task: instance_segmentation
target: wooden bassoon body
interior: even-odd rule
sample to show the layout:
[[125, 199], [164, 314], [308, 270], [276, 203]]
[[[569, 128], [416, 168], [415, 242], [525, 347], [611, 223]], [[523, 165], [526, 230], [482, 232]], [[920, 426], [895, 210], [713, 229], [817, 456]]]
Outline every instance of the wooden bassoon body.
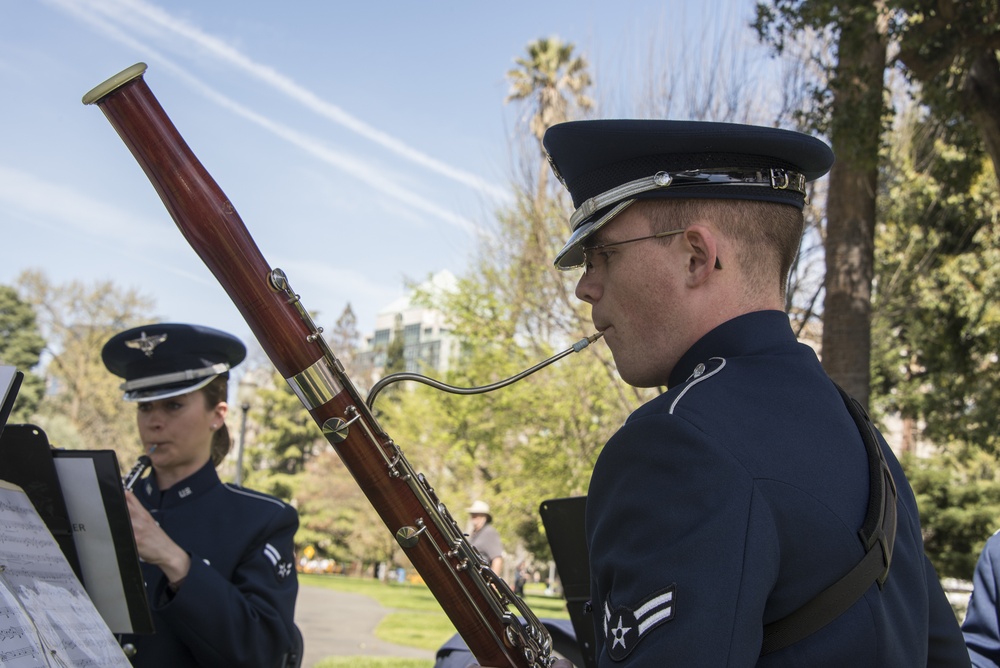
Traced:
[[184, 141], [143, 79], [146, 66], [140, 62], [92, 89], [82, 101], [99, 106], [145, 172], [181, 232], [232, 299], [271, 361], [295, 392], [424, 580], [481, 665], [517, 668], [547, 668], [553, 661], [550, 636], [542, 624], [474, 549], [422, 474], [416, 473], [399, 448], [381, 428], [280, 269], [272, 268], [265, 260], [232, 204]]

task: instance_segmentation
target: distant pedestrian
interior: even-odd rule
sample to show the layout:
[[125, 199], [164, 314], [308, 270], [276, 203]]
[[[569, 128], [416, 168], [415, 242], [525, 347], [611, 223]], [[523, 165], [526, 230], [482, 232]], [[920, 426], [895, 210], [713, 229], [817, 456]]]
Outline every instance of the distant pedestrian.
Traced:
[[503, 544], [498, 532], [493, 525], [489, 505], [483, 501], [477, 500], [466, 510], [469, 514], [472, 528], [469, 538], [470, 544], [474, 547], [484, 556], [492, 571], [499, 575], [503, 564]]
[[517, 596], [523, 598], [525, 585], [527, 580], [527, 569], [523, 561], [518, 566], [515, 573], [515, 578], [514, 591]]

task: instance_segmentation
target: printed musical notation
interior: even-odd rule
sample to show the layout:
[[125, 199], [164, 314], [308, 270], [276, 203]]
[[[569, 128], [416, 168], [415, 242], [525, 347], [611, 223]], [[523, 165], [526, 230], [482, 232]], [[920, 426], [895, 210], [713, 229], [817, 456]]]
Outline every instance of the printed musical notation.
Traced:
[[[37, 665], [42, 666], [47, 665], [44, 660], [43, 656], [37, 648], [30, 645], [6, 650], [0, 650], [0, 665], [6, 666]], [[27, 660], [33, 663], [23, 663]]]
[[57, 667], [83, 668], [93, 666], [129, 667], [129, 663], [110, 631], [62, 554], [57, 544], [22, 490], [0, 480], [0, 526], [5, 527], [0, 539], [0, 665], [12, 668]]

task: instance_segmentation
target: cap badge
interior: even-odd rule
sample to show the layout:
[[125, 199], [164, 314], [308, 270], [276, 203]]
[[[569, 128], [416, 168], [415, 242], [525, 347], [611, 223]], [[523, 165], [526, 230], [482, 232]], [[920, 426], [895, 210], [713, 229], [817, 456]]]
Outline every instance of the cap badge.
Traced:
[[143, 330], [140, 337], [136, 339], [125, 341], [125, 345], [130, 348], [140, 350], [148, 357], [152, 357], [155, 347], [164, 342], [168, 336], [166, 333], [149, 338]]
[[546, 152], [545, 156], [548, 163], [552, 171], [561, 184], [565, 187], [568, 187], [564, 178], [557, 167], [553, 158], [550, 153]]

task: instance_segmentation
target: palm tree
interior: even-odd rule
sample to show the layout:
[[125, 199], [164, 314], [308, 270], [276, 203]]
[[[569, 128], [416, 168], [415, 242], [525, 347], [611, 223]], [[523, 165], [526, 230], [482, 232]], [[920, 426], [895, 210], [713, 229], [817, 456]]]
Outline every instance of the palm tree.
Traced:
[[581, 112], [590, 109], [594, 101], [584, 93], [592, 84], [591, 78], [587, 70], [588, 65], [584, 57], [573, 57], [574, 44], [562, 42], [558, 37], [542, 38], [528, 44], [526, 57], [515, 59], [518, 68], [508, 71], [507, 77], [511, 83], [511, 89], [505, 101], [528, 101], [523, 119], [532, 135], [537, 139], [544, 160], [539, 175], [537, 194], [540, 200], [546, 191], [548, 172], [541, 143], [546, 129], [555, 124], [568, 120], [571, 101]]
[[[511, 88], [505, 102], [520, 101], [524, 109], [520, 122], [536, 140], [540, 159], [537, 181], [533, 196], [526, 187], [517, 207], [507, 218], [509, 235], [507, 249], [511, 254], [511, 278], [508, 283], [521, 308], [530, 313], [531, 329], [537, 332], [576, 336], [589, 327], [589, 308], [573, 296], [576, 276], [553, 269], [550, 260], [565, 241], [567, 216], [561, 199], [550, 197], [548, 191], [549, 166], [542, 143], [545, 132], [551, 126], [579, 116], [593, 107], [593, 100], [586, 94], [592, 83], [586, 59], [574, 55], [574, 45], [555, 37], [537, 39], [527, 45], [527, 56], [515, 59], [518, 67], [507, 72]], [[601, 363], [611, 378], [616, 374], [609, 355], [601, 354]], [[548, 271], [539, 278], [539, 267], [548, 266]], [[622, 396], [623, 407], [629, 401]]]

